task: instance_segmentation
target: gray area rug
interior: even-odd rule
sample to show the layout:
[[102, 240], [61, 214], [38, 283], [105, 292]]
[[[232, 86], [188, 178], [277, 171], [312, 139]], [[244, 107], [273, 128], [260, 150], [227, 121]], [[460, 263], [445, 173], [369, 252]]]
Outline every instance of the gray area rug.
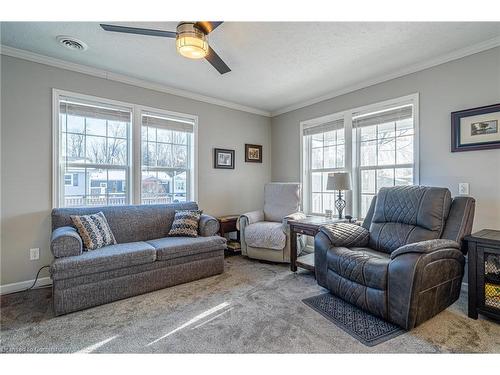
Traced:
[[484, 319], [472, 320], [466, 316], [466, 293], [461, 297], [459, 302], [414, 330], [372, 347], [366, 346], [304, 304], [301, 300], [327, 291], [318, 286], [312, 274], [304, 270], [294, 273], [290, 272], [289, 265], [266, 264], [240, 256], [227, 257], [224, 274], [164, 289], [55, 318], [51, 306], [51, 289], [43, 289], [1, 296], [0, 333], [0, 352], [91, 353], [381, 353], [500, 352], [500, 325]]
[[365, 345], [370, 346], [374, 346], [391, 339], [406, 332], [398, 326], [388, 322], [382, 319], [364, 311], [330, 293], [325, 293], [320, 295], [304, 299], [303, 302], [318, 312]]

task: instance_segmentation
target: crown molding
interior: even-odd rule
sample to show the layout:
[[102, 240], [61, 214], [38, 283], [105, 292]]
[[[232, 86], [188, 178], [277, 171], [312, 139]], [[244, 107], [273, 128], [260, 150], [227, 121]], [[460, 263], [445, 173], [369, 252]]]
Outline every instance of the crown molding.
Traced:
[[143, 88], [165, 93], [203, 102], [263, 116], [270, 117], [271, 113], [263, 110], [200, 94], [167, 86], [149, 81], [92, 67], [63, 60], [4, 45], [0, 45], [0, 54], [12, 57], [30, 61], [59, 68], [89, 75], [96, 77], [127, 84]]
[[269, 117], [273, 117], [346, 94], [361, 89], [420, 71], [471, 55], [500, 46], [500, 36], [443, 55], [436, 58], [412, 65], [377, 78], [366, 80], [330, 93], [269, 112], [256, 108], [250, 107], [216, 98], [207, 96], [128, 76], [88, 66], [46, 56], [0, 44], [0, 54], [60, 68], [131, 85], [178, 96], [237, 110]]
[[282, 108], [271, 112], [271, 117], [273, 117], [286, 113], [314, 104], [327, 100], [361, 89], [423, 70], [452, 61], [487, 50], [500, 46], [500, 36], [451, 52], [430, 60], [412, 65], [374, 79], [369, 79], [322, 96], [311, 99], [288, 106]]

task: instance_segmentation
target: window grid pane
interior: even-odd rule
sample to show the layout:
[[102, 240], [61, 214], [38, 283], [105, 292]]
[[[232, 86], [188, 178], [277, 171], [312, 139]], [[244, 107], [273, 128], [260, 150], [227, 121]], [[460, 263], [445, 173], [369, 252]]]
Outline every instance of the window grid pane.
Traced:
[[414, 179], [413, 167], [407, 167], [414, 164], [414, 125], [412, 118], [387, 123], [362, 127], [357, 132], [358, 136], [360, 160], [359, 179], [359, 211], [361, 217], [365, 217], [372, 199], [382, 186], [411, 185]]
[[309, 172], [309, 184], [311, 191], [310, 200], [311, 204], [310, 209], [311, 213], [318, 214], [324, 214], [327, 209], [334, 210], [334, 203], [335, 199], [334, 192], [326, 190], [326, 186], [328, 174], [340, 170], [345, 167], [345, 155], [346, 149], [345, 145], [344, 128], [311, 135], [310, 136], [310, 152], [309, 156], [311, 165]]
[[66, 207], [112, 205], [121, 205], [129, 203], [129, 194], [127, 181], [129, 177], [129, 152], [130, 118], [122, 121], [115, 121], [104, 118], [88, 117], [83, 114], [60, 113], [59, 117], [61, 133], [61, 141], [60, 158], [64, 172], [61, 196], [61, 206]]
[[141, 200], [141, 204], [161, 204], [187, 201], [190, 171], [189, 149], [192, 135], [188, 132], [169, 129], [161, 127], [148, 126], [148, 116], [143, 114], [142, 121], [143, 122], [141, 134], [142, 140], [142, 155]]

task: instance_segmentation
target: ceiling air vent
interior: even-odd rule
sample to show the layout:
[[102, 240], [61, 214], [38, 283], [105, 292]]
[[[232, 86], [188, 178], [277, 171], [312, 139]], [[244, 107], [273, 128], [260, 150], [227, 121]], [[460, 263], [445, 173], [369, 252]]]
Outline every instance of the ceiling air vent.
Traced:
[[74, 50], [83, 51], [87, 49], [87, 45], [82, 41], [77, 39], [70, 36], [62, 36], [62, 35], [57, 37], [58, 42], [68, 49]]

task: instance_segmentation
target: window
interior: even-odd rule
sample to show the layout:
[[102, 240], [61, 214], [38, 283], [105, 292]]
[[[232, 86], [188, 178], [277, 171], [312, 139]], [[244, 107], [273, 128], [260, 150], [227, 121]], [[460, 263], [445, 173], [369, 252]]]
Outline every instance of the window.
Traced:
[[328, 174], [345, 169], [345, 150], [344, 119], [338, 119], [334, 121], [325, 123], [320, 126], [312, 127], [304, 130], [307, 153], [308, 168], [307, 183], [311, 192], [309, 199], [310, 212], [314, 214], [322, 214], [327, 209], [332, 209], [334, 205], [334, 192], [326, 190], [326, 186]]
[[62, 207], [137, 204], [153, 204], [196, 199], [195, 144], [196, 116], [192, 116], [152, 109], [130, 104], [54, 90], [54, 207]]
[[414, 180], [413, 164], [414, 160], [414, 134], [413, 105], [408, 105], [400, 108], [390, 108], [381, 112], [358, 116], [353, 118], [353, 125], [356, 135], [359, 153], [359, 180], [360, 202], [360, 216], [364, 217], [368, 211], [371, 201], [380, 188], [385, 186], [406, 185], [412, 185]]
[[141, 160], [141, 204], [181, 202], [188, 200], [189, 185], [192, 167], [192, 147], [193, 122], [148, 112], [143, 112], [141, 116], [142, 127], [141, 132]]
[[352, 192], [347, 192], [347, 212], [362, 218], [366, 215], [372, 199], [382, 186], [409, 185], [418, 183], [418, 138], [417, 123], [418, 94], [405, 97], [342, 112], [307, 121], [301, 122], [303, 201], [305, 212], [312, 214], [324, 214], [327, 209], [335, 211], [334, 204], [335, 200], [334, 191], [326, 191], [326, 181], [329, 173], [340, 171], [351, 171]]
[[131, 109], [94, 101], [82, 100], [62, 95], [59, 99], [59, 117], [60, 143], [59, 166], [64, 174], [64, 184], [59, 199], [59, 205], [66, 207], [71, 206], [102, 205], [116, 205], [129, 203], [129, 193], [125, 188], [126, 182], [130, 177], [130, 157], [129, 153], [130, 139]]

